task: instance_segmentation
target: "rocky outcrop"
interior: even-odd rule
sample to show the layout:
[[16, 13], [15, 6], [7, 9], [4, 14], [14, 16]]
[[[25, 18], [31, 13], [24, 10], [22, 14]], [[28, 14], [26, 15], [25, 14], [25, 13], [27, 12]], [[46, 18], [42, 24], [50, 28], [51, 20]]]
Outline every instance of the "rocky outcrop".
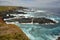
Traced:
[[50, 19], [46, 18], [34, 18], [33, 22], [35, 23], [38, 22], [40, 24], [50, 23], [54, 23], [55, 25], [56, 22]]
[[49, 24], [53, 23], [54, 25], [56, 22], [56, 21], [46, 18], [19, 18], [17, 19], [5, 20], [7, 22], [11, 22], [18, 21], [20, 23], [29, 23], [33, 22], [34, 23], [45, 24], [45, 23]]
[[59, 36], [58, 39], [55, 40], [60, 40], [60, 38]]

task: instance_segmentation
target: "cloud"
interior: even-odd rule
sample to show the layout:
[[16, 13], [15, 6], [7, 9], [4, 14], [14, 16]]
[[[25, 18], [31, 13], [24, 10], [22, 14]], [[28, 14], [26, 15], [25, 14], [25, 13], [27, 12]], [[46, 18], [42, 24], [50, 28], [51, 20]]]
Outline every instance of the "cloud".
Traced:
[[0, 5], [6, 5], [17, 6], [21, 6], [34, 7], [60, 7], [59, 3], [60, 5], [60, 0], [0, 0]]

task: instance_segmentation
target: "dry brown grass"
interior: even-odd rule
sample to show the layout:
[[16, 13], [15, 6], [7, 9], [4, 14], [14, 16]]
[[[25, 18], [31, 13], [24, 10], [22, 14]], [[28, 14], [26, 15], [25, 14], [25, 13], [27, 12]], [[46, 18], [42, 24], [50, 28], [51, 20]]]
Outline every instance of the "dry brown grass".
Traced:
[[24, 35], [24, 33], [20, 28], [13, 24], [8, 24], [4, 23], [0, 18], [0, 40], [29, 40], [29, 39], [26, 35], [25, 33]]

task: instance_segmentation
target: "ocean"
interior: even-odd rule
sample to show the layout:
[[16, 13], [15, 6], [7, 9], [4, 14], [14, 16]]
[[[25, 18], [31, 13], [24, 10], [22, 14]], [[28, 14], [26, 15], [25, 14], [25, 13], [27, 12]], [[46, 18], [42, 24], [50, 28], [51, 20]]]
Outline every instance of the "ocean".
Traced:
[[[46, 17], [50, 19], [58, 21], [58, 23], [51, 25], [49, 23], [48, 25], [44, 25], [44, 24], [42, 25], [42, 24], [20, 24], [20, 23], [18, 23], [16, 25], [21, 28], [24, 33], [29, 37], [30, 40], [57, 40], [60, 35], [60, 14], [53, 11], [49, 11], [49, 10], [43, 10], [44, 11], [47, 11], [43, 13], [39, 13], [38, 11], [37, 13], [29, 13], [27, 15], [34, 16], [34, 17], [42, 17], [43, 16], [43, 17]], [[48, 12], [47, 12], [48, 11]]]

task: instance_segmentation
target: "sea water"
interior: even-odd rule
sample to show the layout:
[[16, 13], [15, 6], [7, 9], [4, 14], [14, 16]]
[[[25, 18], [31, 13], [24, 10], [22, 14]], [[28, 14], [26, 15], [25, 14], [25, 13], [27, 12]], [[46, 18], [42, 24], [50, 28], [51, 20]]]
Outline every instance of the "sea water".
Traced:
[[[49, 18], [54, 19], [58, 21], [59, 23], [51, 25], [50, 24], [46, 25], [42, 24], [44, 25], [40, 24], [23, 24], [17, 23], [16, 25], [21, 28], [24, 33], [28, 36], [30, 40], [56, 40], [59, 35], [60, 37], [60, 17], [58, 17], [55, 15], [51, 16], [49, 13], [50, 16], [46, 17]], [[35, 13], [35, 15], [36, 15], [36, 14]], [[37, 13], [37, 15], [38, 15], [38, 14]]]

